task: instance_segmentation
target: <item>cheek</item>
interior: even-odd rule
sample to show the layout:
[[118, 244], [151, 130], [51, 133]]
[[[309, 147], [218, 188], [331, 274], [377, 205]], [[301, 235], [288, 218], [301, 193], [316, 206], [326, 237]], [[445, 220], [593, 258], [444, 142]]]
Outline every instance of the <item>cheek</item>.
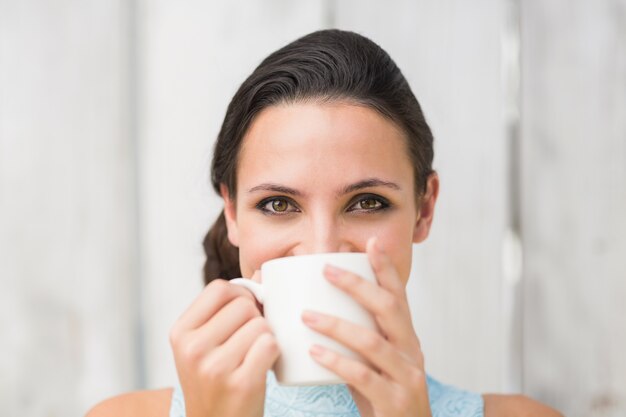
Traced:
[[272, 257], [271, 245], [263, 244], [257, 236], [249, 236], [242, 239], [239, 250], [239, 258], [242, 275], [245, 277], [251, 277], [256, 270], [259, 270], [263, 262]]
[[251, 277], [256, 270], [260, 270], [261, 266], [264, 262], [284, 255], [288, 241], [275, 230], [271, 228], [264, 227], [262, 223], [255, 222], [254, 224], [241, 224], [240, 233], [239, 258], [242, 275], [245, 277]]
[[412, 250], [413, 244], [412, 239], [412, 230], [410, 230], [411, 234], [407, 233], [406, 224], [403, 228], [398, 228], [398, 230], [392, 229], [377, 234], [379, 241], [385, 249], [393, 264], [397, 271], [401, 280], [405, 285], [408, 280], [411, 268], [412, 256]]

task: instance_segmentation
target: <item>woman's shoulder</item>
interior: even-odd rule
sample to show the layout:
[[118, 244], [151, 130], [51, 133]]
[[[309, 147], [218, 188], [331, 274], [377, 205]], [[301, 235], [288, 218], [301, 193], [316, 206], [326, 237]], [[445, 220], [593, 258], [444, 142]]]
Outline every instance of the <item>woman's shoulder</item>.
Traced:
[[113, 397], [103, 401], [93, 407], [86, 415], [86, 417], [140, 417], [144, 416], [157, 417], [168, 417], [172, 398], [172, 388], [167, 389], [149, 390], [132, 392]]
[[483, 395], [484, 403], [484, 417], [563, 417], [561, 413], [541, 403], [522, 395], [485, 394]]

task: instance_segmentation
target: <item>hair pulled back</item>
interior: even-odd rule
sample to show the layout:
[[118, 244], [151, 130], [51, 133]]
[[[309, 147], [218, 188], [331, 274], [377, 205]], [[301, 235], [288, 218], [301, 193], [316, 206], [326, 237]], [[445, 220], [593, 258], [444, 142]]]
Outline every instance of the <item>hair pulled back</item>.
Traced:
[[[416, 194], [420, 195], [424, 192], [428, 176], [432, 171], [433, 149], [433, 137], [419, 104], [402, 73], [388, 54], [370, 39], [355, 33], [333, 29], [318, 31], [305, 36], [281, 48], [267, 57], [242, 84], [229, 104], [215, 147], [211, 170], [211, 181], [215, 190], [219, 195], [221, 183], [225, 185], [231, 198], [236, 196], [237, 163], [242, 141], [252, 121], [263, 109], [275, 105], [309, 101], [328, 102], [343, 101], [372, 108], [399, 126], [405, 134], [408, 152], [414, 168]], [[218, 277], [228, 279], [240, 276], [238, 249], [228, 241], [223, 211], [204, 239], [204, 247], [207, 258], [204, 269], [205, 284]]]

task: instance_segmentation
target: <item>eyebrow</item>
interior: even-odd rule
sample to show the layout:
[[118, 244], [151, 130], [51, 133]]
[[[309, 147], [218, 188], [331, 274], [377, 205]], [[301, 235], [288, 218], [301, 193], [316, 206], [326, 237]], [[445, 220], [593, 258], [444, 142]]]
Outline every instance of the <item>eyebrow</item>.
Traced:
[[[398, 184], [376, 178], [369, 178], [346, 186], [339, 191], [337, 195], [345, 195], [362, 189], [374, 187], [384, 187], [396, 190], [401, 190], [401, 188]], [[303, 193], [293, 188], [282, 185], [271, 183], [263, 183], [248, 190], [248, 193], [253, 193], [259, 191], [269, 191], [301, 197]]]
[[270, 183], [265, 183], [256, 186], [248, 190], [248, 193], [251, 193], [259, 191], [269, 191], [296, 196], [302, 196], [301, 192], [295, 189], [286, 186]]
[[375, 187], [384, 187], [396, 190], [400, 190], [401, 188], [398, 184], [391, 182], [382, 180], [377, 178], [369, 178], [349, 185], [345, 187], [341, 190], [340, 195], [347, 194], [366, 188]]

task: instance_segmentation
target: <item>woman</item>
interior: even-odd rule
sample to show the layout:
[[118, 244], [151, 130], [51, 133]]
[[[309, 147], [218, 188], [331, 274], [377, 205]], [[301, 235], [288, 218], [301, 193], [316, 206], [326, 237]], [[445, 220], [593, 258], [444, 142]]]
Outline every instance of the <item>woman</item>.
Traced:
[[[399, 69], [387, 54], [373, 42], [354, 33], [328, 29], [305, 36], [270, 55], [242, 85], [229, 105], [216, 145], [212, 167], [212, 184], [224, 201], [224, 211], [205, 239], [206, 254], [205, 280], [208, 285], [171, 329], [171, 340], [181, 389], [132, 393], [106, 401], [92, 410], [90, 416], [237, 416], [284, 415], [407, 416], [558, 416], [557, 412], [522, 396], [480, 395], [445, 386], [426, 375], [419, 340], [413, 330], [405, 290], [411, 266], [412, 244], [426, 240], [432, 223], [439, 186], [438, 175], [432, 170], [433, 138], [418, 103]], [[303, 323], [361, 353], [372, 365], [365, 365], [320, 347], [310, 349], [314, 359], [346, 380], [348, 385], [307, 388], [279, 388], [269, 371], [279, 355], [276, 341], [252, 296], [243, 288], [229, 284], [227, 279], [241, 276], [262, 279], [257, 271], [265, 260], [300, 254], [343, 251], [366, 252], [377, 276], [377, 285], [343, 271], [327, 268], [325, 277], [368, 309], [376, 318], [380, 332], [365, 330], [342, 320], [310, 312], [303, 313]]]

